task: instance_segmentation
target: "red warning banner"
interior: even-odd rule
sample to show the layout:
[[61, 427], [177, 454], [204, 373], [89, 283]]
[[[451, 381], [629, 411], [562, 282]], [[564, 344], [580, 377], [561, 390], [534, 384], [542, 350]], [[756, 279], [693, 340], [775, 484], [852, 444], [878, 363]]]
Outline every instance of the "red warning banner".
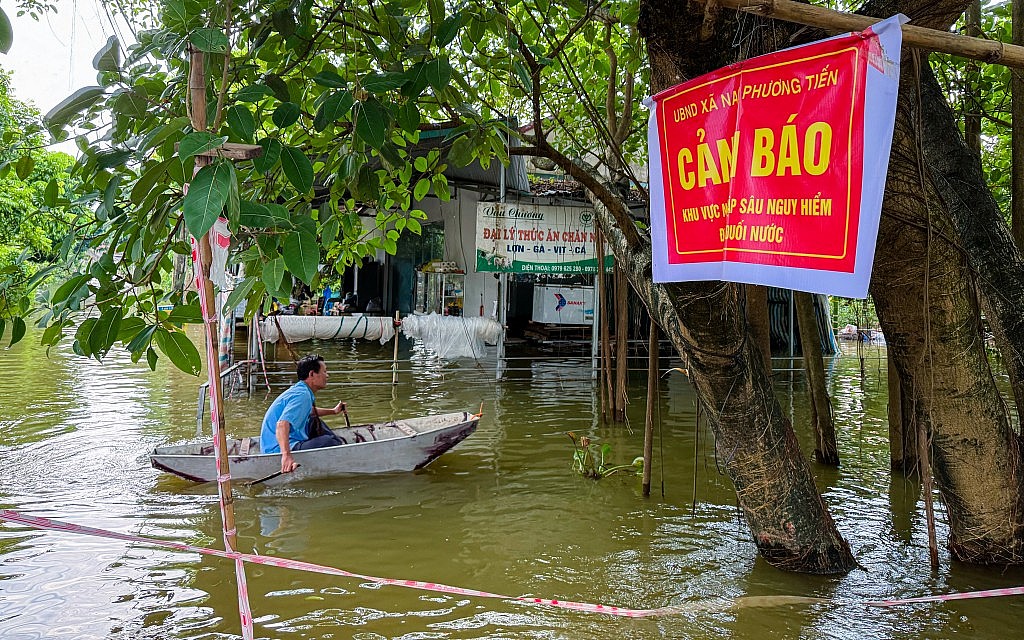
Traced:
[[[655, 280], [660, 281], [723, 279], [850, 295], [849, 281], [820, 274], [855, 274], [867, 250], [866, 272], [869, 276], [891, 140], [899, 56], [899, 23], [895, 23], [895, 46], [879, 38], [882, 28], [826, 40], [745, 61], [672, 88], [653, 97], [649, 134], [651, 165], [652, 191], [652, 236], [655, 242]], [[867, 291], [864, 277], [855, 289]]]

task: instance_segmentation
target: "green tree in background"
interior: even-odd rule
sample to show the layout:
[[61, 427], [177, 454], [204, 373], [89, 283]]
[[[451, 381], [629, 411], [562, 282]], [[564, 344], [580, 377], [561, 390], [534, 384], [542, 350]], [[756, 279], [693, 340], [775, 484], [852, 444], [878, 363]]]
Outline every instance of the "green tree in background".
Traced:
[[69, 206], [65, 195], [76, 187], [69, 173], [75, 159], [64, 153], [47, 151], [44, 145], [46, 140], [39, 113], [35, 108], [11, 96], [10, 76], [0, 68], [0, 281], [6, 284], [0, 288], [0, 313], [11, 315], [11, 310], [25, 308], [26, 285], [41, 263], [52, 263], [59, 258], [55, 249], [71, 232], [70, 219], [80, 208]]

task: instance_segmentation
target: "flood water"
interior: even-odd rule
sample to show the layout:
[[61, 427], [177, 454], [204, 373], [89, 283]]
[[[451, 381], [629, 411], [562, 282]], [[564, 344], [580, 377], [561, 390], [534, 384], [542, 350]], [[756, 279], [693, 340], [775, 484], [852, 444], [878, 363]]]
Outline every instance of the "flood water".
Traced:
[[[392, 388], [389, 374], [354, 373], [391, 357], [391, 344], [316, 344], [331, 365], [331, 385], [317, 399], [323, 407], [345, 399], [356, 422], [485, 407], [477, 433], [423, 470], [414, 473], [356, 477], [236, 490], [235, 512], [240, 550], [324, 564], [367, 575], [435, 582], [514, 596], [526, 595], [636, 608], [680, 605], [679, 613], [658, 618], [628, 619], [493, 599], [448, 595], [287, 569], [247, 565], [248, 589], [258, 638], [554, 638], [1006, 638], [1024, 616], [1022, 596], [874, 609], [860, 602], [1023, 585], [1024, 572], [953, 565], [943, 550], [939, 572], [929, 570], [923, 503], [918, 486], [888, 472], [884, 351], [864, 350], [864, 367], [854, 351], [827, 364], [843, 465], [837, 470], [814, 466], [819, 486], [862, 568], [838, 578], [784, 574], [758, 560], [729, 483], [719, 468], [708, 428], [695, 429], [693, 394], [682, 374], [668, 374], [658, 389], [653, 492], [644, 500], [637, 476], [616, 475], [597, 481], [573, 474], [571, 431], [611, 445], [613, 462], [627, 463], [642, 453], [646, 373], [633, 376], [628, 427], [600, 421], [598, 393], [587, 377], [589, 360], [555, 359], [528, 365], [496, 384], [493, 361], [441, 364], [403, 343], [400, 383]], [[163, 365], [155, 373], [114, 352], [101, 364], [74, 356], [66, 343], [46, 354], [33, 335], [0, 355], [0, 507], [93, 527], [209, 547], [223, 547], [216, 485], [195, 485], [149, 468], [147, 454], [156, 444], [195, 437], [198, 380]], [[240, 636], [233, 564], [228, 560], [114, 540], [0, 524], [0, 639], [45, 638], [227, 638]], [[272, 396], [262, 391], [226, 401], [228, 434], [253, 435]], [[802, 378], [779, 372], [776, 391], [797, 425], [807, 424]], [[820, 599], [802, 602], [755, 599], [750, 596], [799, 596]], [[806, 452], [812, 448], [805, 428], [797, 426]], [[939, 541], [946, 536], [939, 508]]]

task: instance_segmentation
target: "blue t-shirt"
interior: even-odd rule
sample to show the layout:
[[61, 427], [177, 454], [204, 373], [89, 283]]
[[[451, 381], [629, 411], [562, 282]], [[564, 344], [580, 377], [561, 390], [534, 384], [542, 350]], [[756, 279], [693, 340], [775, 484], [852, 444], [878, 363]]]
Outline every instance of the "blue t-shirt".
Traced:
[[262, 424], [261, 437], [261, 453], [280, 453], [280, 448], [276, 438], [276, 424], [282, 420], [286, 421], [290, 424], [289, 439], [290, 447], [294, 447], [298, 443], [308, 439], [306, 427], [314, 405], [314, 395], [312, 391], [304, 381], [299, 381], [284, 392], [273, 402], [266, 413]]

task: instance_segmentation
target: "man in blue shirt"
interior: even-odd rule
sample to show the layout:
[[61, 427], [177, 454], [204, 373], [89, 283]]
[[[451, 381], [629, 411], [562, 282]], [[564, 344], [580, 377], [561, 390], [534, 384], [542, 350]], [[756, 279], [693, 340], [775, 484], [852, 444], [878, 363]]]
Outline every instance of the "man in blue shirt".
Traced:
[[327, 366], [321, 356], [313, 354], [300, 358], [297, 364], [298, 381], [275, 400], [265, 414], [261, 432], [261, 453], [281, 453], [281, 473], [289, 473], [297, 467], [291, 451], [333, 446], [345, 443], [319, 421], [319, 416], [340, 414], [346, 410], [346, 403], [340, 402], [332, 409], [315, 408], [315, 393], [326, 387], [328, 378]]

